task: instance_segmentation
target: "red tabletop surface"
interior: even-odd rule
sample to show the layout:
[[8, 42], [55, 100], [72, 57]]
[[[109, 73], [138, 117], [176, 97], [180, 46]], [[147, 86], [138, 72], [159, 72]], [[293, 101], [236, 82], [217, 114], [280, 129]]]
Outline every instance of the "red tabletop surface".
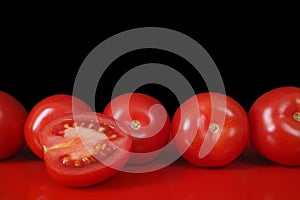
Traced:
[[201, 168], [193, 166], [180, 158], [167, 167], [156, 171], [145, 173], [135, 173], [121, 172], [101, 183], [87, 188], [70, 188], [55, 182], [47, 173], [43, 161], [38, 158], [29, 150], [25, 148], [22, 152], [10, 158], [0, 161], [0, 173], [1, 177], [0, 186], [0, 200], [21, 199], [56, 199], [54, 200], [65, 199], [73, 200], [82, 199], [141, 199], [145, 200], [150, 199], [178, 199], [182, 200], [203, 199], [228, 199], [232, 200], [237, 199], [274, 200], [300, 200], [300, 167], [286, 167], [275, 164], [265, 159], [260, 156], [249, 147], [241, 156], [228, 166], [220, 168]]

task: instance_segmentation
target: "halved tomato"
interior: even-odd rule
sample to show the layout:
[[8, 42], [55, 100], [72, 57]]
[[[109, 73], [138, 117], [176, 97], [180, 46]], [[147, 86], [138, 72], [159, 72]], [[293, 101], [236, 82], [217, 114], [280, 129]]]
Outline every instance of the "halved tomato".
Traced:
[[67, 186], [78, 187], [89, 186], [100, 182], [114, 175], [125, 165], [129, 158], [132, 140], [130, 136], [125, 133], [121, 123], [113, 119], [98, 113], [91, 112], [87, 113], [62, 115], [47, 124], [40, 135], [40, 140], [44, 149], [44, 157], [46, 168], [50, 176], [57, 181]]
[[24, 134], [26, 142], [28, 146], [32, 151], [36, 155], [43, 160], [43, 149], [40, 143], [39, 139], [39, 135], [43, 127], [50, 121], [60, 115], [63, 115], [69, 113], [83, 112], [87, 112], [92, 111], [88, 104], [83, 101], [77, 97], [65, 94], [57, 94], [50, 96], [43, 99], [34, 106], [28, 115], [27, 119], [24, 126]]

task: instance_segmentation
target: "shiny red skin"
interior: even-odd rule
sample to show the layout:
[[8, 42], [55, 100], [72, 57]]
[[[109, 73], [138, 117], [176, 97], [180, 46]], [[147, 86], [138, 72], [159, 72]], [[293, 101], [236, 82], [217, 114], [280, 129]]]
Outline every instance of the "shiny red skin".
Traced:
[[[138, 93], [127, 93], [119, 96], [111, 100], [111, 102], [104, 108], [103, 114], [114, 118], [125, 123], [127, 125], [129, 132], [133, 139], [132, 152], [136, 153], [130, 158], [129, 163], [134, 164], [140, 164], [148, 162], [156, 158], [159, 154], [161, 149], [168, 143], [170, 135], [170, 119], [168, 114], [161, 102], [154, 98], [146, 94]], [[133, 130], [130, 125], [133, 120], [138, 120], [141, 124], [141, 128], [137, 130]], [[150, 111], [153, 107], [154, 109]]]
[[25, 143], [23, 132], [23, 127], [27, 116], [27, 112], [24, 106], [15, 98], [6, 92], [0, 91], [0, 160], [7, 158], [15, 154], [21, 150]]
[[[181, 104], [181, 105], [174, 114], [172, 122], [172, 136], [178, 150], [182, 155], [185, 160], [194, 165], [201, 167], [221, 167], [229, 164], [237, 158], [244, 150], [249, 142], [250, 135], [249, 130], [249, 124], [247, 114], [240, 104], [232, 98], [222, 94], [216, 93], [210, 93], [201, 93], [193, 96]], [[220, 128], [215, 132], [210, 131], [210, 124], [215, 124]]]
[[85, 102], [78, 98], [70, 95], [64, 94], [57, 94], [47, 97], [36, 104], [30, 111], [24, 126], [24, 130], [25, 138], [27, 144], [34, 154], [38, 156], [39, 158], [44, 159], [44, 155], [42, 146], [39, 140], [39, 135], [42, 129], [48, 122], [57, 117], [61, 115], [74, 112], [74, 113], [81, 112], [85, 112], [92, 111], [91, 109]]
[[[125, 165], [129, 159], [132, 143], [132, 139], [121, 128], [122, 124], [111, 118], [99, 113], [88, 112], [86, 113], [61, 115], [51, 121], [44, 127], [40, 136], [40, 140], [44, 147], [50, 147], [63, 143], [67, 143], [75, 137], [82, 137], [80, 144], [71, 145], [67, 147], [60, 148], [53, 150], [47, 150], [44, 154], [45, 165], [48, 173], [57, 182], [70, 187], [87, 187], [101, 182], [111, 177], [119, 172]], [[79, 147], [83, 155], [89, 154], [86, 149], [89, 144], [83, 142], [85, 134], [84, 133], [80, 136], [76, 135], [73, 137], [57, 136], [57, 124], [64, 124], [69, 122], [74, 121], [78, 122], [81, 121], [85, 122], [86, 126], [91, 122], [100, 126], [105, 125], [111, 127], [114, 131], [118, 133], [118, 137], [110, 141], [117, 149], [114, 153], [105, 158], [105, 164], [99, 161], [79, 167], [73, 167], [62, 165], [61, 157], [67, 153], [71, 153], [78, 150]], [[91, 139], [97, 143], [96, 137]]]
[[251, 127], [251, 143], [258, 152], [266, 158], [276, 163], [284, 165], [294, 166], [300, 165], [300, 121], [294, 120], [294, 115], [296, 112], [300, 112], [300, 88], [289, 86], [281, 87], [269, 91], [260, 96], [252, 105], [248, 113]]

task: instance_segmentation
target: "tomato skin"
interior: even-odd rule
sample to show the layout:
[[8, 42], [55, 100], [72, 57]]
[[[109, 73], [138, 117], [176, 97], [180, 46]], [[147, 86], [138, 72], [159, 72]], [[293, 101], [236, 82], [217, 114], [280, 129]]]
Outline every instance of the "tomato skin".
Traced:
[[300, 88], [289, 86], [281, 87], [269, 91], [259, 97], [253, 104], [250, 109], [248, 114], [251, 127], [251, 143], [258, 152], [266, 158], [276, 163], [289, 166], [295, 166], [300, 165], [300, 121], [293, 118], [295, 113], [300, 113]]
[[[98, 171], [85, 174], [80, 175], [82, 176], [70, 175], [61, 173], [50, 166], [51, 165], [46, 164], [46, 169], [49, 174], [53, 179], [59, 183], [69, 187], [86, 187], [94, 185], [103, 181], [113, 176], [119, 172], [115, 169], [107, 167], [103, 169]], [[48, 160], [48, 157], [46, 155], [45, 160]]]
[[9, 94], [5, 92], [0, 91], [0, 160], [7, 158], [17, 153], [25, 144], [23, 132], [23, 127], [27, 116], [27, 112], [25, 108], [19, 101]]
[[[119, 96], [113, 99], [104, 109], [103, 114], [111, 117], [123, 122], [127, 125], [133, 140], [132, 150], [133, 154], [128, 162], [132, 164], [141, 164], [149, 162], [154, 159], [159, 155], [161, 149], [168, 143], [170, 135], [170, 119], [167, 112], [161, 103], [156, 99], [146, 94], [138, 93], [127, 93]], [[131, 126], [134, 121], [140, 122], [140, 129], [134, 130]]]
[[29, 113], [26, 121], [24, 127], [24, 131], [25, 139], [27, 144], [34, 154], [36, 154], [39, 158], [43, 159], [44, 155], [42, 146], [39, 140], [39, 135], [43, 127], [50, 121], [58, 116], [68, 113], [77, 112], [84, 112], [91, 111], [91, 109], [85, 102], [80, 99], [70, 95], [64, 94], [57, 94], [50, 96], [43, 99], [34, 106]]
[[230, 97], [217, 93], [210, 93], [201, 93], [193, 96], [180, 105], [173, 117], [172, 124], [172, 136], [178, 150], [182, 155], [183, 158], [193, 165], [201, 167], [219, 167], [227, 165], [236, 159], [244, 150], [249, 142], [250, 135], [249, 132], [249, 124], [247, 114], [240, 104]]
[[[132, 142], [131, 137], [123, 132], [124, 128], [121, 128], [122, 124], [113, 119], [99, 113], [87, 112], [89, 113], [71, 114], [62, 115], [51, 121], [44, 127], [42, 134], [40, 134], [40, 142], [44, 145], [44, 149], [47, 149], [44, 155], [44, 159], [47, 171], [54, 180], [64, 185], [72, 187], [84, 187], [93, 185], [101, 182], [115, 175], [127, 162], [129, 158]], [[62, 162], [61, 157], [66, 155], [67, 151], [70, 154], [77, 152], [75, 156], [78, 156], [78, 150], [85, 156], [90, 153], [87, 149], [92, 149], [96, 152], [95, 145], [98, 141], [96, 136], [92, 138], [86, 137], [83, 132], [81, 136], [80, 142], [69, 146], [64, 145], [62, 148], [58, 148], [50, 149], [60, 144], [68, 144], [73, 138], [79, 136], [70, 137], [66, 135], [62, 136], [54, 134], [58, 132], [55, 127], [59, 124], [69, 123], [74, 124], [75, 120], [79, 125], [75, 127], [81, 127], [80, 123], [85, 122], [86, 129], [92, 123], [96, 126], [103, 126], [112, 127], [114, 131], [118, 134], [118, 138], [110, 141], [117, 148], [112, 154], [105, 158], [104, 162], [94, 159], [92, 163], [86, 164], [81, 163], [82, 166], [78, 167], [74, 166], [74, 163], [67, 165], [63, 165]], [[90, 141], [94, 141], [93, 145], [88, 144]], [[95, 156], [99, 155], [99, 152], [94, 155], [90, 156]], [[100, 134], [97, 131], [96, 134]]]

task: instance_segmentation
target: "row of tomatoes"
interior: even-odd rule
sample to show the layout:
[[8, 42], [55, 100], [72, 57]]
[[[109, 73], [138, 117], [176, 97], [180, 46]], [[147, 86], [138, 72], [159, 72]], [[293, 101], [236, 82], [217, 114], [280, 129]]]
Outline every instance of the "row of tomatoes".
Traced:
[[139, 165], [150, 162], [156, 158], [168, 143], [174, 142], [177, 150], [184, 159], [194, 165], [202, 167], [219, 167], [227, 165], [233, 161], [243, 152], [250, 141], [254, 148], [262, 155], [268, 159], [280, 164], [290, 166], [300, 166], [300, 88], [294, 87], [282, 87], [267, 92], [257, 99], [247, 114], [239, 103], [232, 98], [223, 94], [208, 92], [198, 94], [190, 98], [180, 105], [171, 121], [165, 107], [156, 99], [146, 94], [134, 93], [123, 94], [113, 99], [105, 108], [102, 114], [94, 112], [85, 102], [71, 95], [60, 94], [47, 97], [36, 104], [28, 114], [22, 104], [10, 95], [0, 91], [0, 159], [7, 158], [17, 153], [26, 143], [33, 153], [45, 161], [46, 169], [55, 180], [66, 185], [78, 187], [92, 185], [108, 178], [120, 171], [126, 164]]

